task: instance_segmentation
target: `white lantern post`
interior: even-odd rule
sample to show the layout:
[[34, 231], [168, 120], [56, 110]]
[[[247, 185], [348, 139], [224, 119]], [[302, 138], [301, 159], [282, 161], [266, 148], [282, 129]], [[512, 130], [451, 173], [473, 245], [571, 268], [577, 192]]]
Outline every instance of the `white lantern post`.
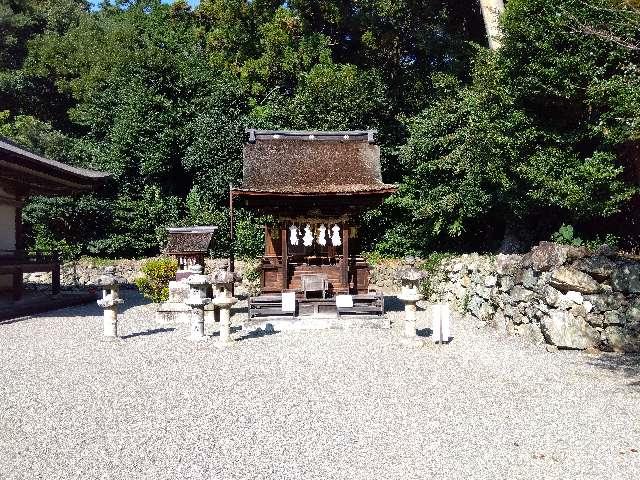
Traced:
[[212, 276], [212, 282], [216, 287], [217, 294], [213, 301], [213, 303], [219, 311], [220, 326], [219, 333], [219, 338], [215, 346], [219, 348], [226, 348], [234, 343], [230, 335], [231, 334], [230, 327], [231, 308], [238, 300], [232, 294], [233, 286], [236, 281], [240, 280], [239, 274], [233, 272], [229, 272], [226, 268], [222, 268]]
[[206, 297], [207, 293], [208, 280], [206, 276], [202, 274], [202, 266], [195, 264], [190, 267], [191, 275], [186, 279], [189, 286], [189, 295], [185, 302], [191, 309], [190, 334], [191, 341], [203, 341], [207, 338], [204, 334], [204, 306], [211, 302], [211, 299]]
[[415, 259], [412, 257], [405, 257], [405, 266], [400, 272], [400, 277], [402, 288], [400, 295], [398, 297], [405, 305], [405, 315], [402, 333], [403, 342], [417, 346], [423, 345], [422, 340], [417, 336], [416, 327], [416, 322], [417, 302], [425, 297], [419, 292], [420, 284], [425, 277], [426, 273], [415, 268]]
[[100, 307], [104, 309], [103, 324], [103, 332], [106, 339], [111, 340], [118, 338], [117, 321], [118, 323], [118, 305], [122, 304], [124, 300], [119, 297], [119, 287], [120, 279], [115, 276], [115, 266], [109, 266], [105, 268], [105, 273], [98, 279], [98, 285], [102, 287], [103, 291], [103, 297], [96, 302]]

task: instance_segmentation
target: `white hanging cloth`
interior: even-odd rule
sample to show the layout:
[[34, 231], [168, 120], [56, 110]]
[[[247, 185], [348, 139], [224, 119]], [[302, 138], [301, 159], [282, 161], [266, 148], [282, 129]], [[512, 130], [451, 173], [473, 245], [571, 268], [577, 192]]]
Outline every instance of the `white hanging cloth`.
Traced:
[[318, 244], [322, 246], [326, 246], [327, 242], [326, 236], [326, 232], [327, 228], [322, 224], [321, 224], [318, 230], [319, 230], [318, 240]]
[[297, 226], [293, 225], [292, 224], [289, 228], [290, 232], [290, 245], [295, 246], [299, 245], [299, 240], [298, 233], [299, 231]]
[[303, 237], [303, 245], [306, 246], [311, 246], [313, 242], [313, 236], [311, 230], [310, 224], [306, 224], [304, 228], [305, 233]]
[[339, 246], [342, 244], [340, 234], [340, 227], [336, 224], [332, 227], [331, 231], [332, 230], [331, 242], [333, 246]]

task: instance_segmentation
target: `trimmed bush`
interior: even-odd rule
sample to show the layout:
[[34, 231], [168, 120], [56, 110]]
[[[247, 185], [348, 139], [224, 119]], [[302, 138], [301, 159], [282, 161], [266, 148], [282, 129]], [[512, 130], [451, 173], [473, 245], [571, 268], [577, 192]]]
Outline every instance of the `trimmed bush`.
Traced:
[[174, 280], [178, 267], [178, 265], [175, 259], [164, 257], [147, 260], [141, 268], [141, 272], [145, 275], [135, 280], [136, 285], [144, 297], [149, 299], [156, 303], [159, 303], [168, 300], [169, 295], [168, 282]]

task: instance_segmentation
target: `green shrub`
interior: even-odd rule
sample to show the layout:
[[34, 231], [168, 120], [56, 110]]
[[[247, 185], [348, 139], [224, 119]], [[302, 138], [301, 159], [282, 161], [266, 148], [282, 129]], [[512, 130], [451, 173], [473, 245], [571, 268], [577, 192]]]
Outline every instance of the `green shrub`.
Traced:
[[144, 276], [135, 280], [136, 285], [143, 296], [157, 303], [168, 300], [169, 295], [168, 282], [174, 279], [178, 268], [178, 264], [174, 259], [163, 257], [148, 260], [142, 266], [141, 270]]
[[575, 231], [573, 226], [564, 224], [558, 229], [558, 231], [552, 234], [551, 239], [554, 242], [565, 245], [581, 246], [583, 244], [583, 240], [575, 235]]

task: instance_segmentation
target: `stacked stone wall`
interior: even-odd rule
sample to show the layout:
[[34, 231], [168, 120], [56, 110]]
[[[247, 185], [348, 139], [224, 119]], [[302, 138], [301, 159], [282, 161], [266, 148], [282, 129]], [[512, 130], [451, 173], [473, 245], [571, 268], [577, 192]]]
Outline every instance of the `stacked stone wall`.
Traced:
[[598, 348], [609, 351], [640, 352], [640, 262], [618, 254], [605, 246], [592, 253], [585, 248], [560, 245], [549, 242], [542, 242], [525, 255], [482, 256], [474, 254], [451, 258], [440, 264], [440, 276], [428, 286], [431, 301], [447, 301], [457, 310], [509, 334], [525, 337], [535, 343], [555, 345], [559, 348], [576, 349]]
[[[115, 266], [117, 275], [125, 279], [127, 283], [125, 287], [134, 286], [136, 278], [140, 277], [142, 264], [150, 259], [121, 259], [96, 261], [89, 258], [84, 258], [74, 262], [68, 262], [61, 265], [61, 287], [65, 290], [83, 289], [94, 284], [97, 278], [103, 275], [105, 267], [109, 265]], [[50, 288], [51, 278], [51, 272], [36, 272], [24, 275], [24, 280], [28, 288], [45, 290]], [[218, 269], [227, 259], [212, 259], [208, 258], [204, 260], [206, 265], [205, 272], [210, 273]], [[247, 265], [246, 262], [237, 260], [235, 263], [236, 271], [242, 275]]]

